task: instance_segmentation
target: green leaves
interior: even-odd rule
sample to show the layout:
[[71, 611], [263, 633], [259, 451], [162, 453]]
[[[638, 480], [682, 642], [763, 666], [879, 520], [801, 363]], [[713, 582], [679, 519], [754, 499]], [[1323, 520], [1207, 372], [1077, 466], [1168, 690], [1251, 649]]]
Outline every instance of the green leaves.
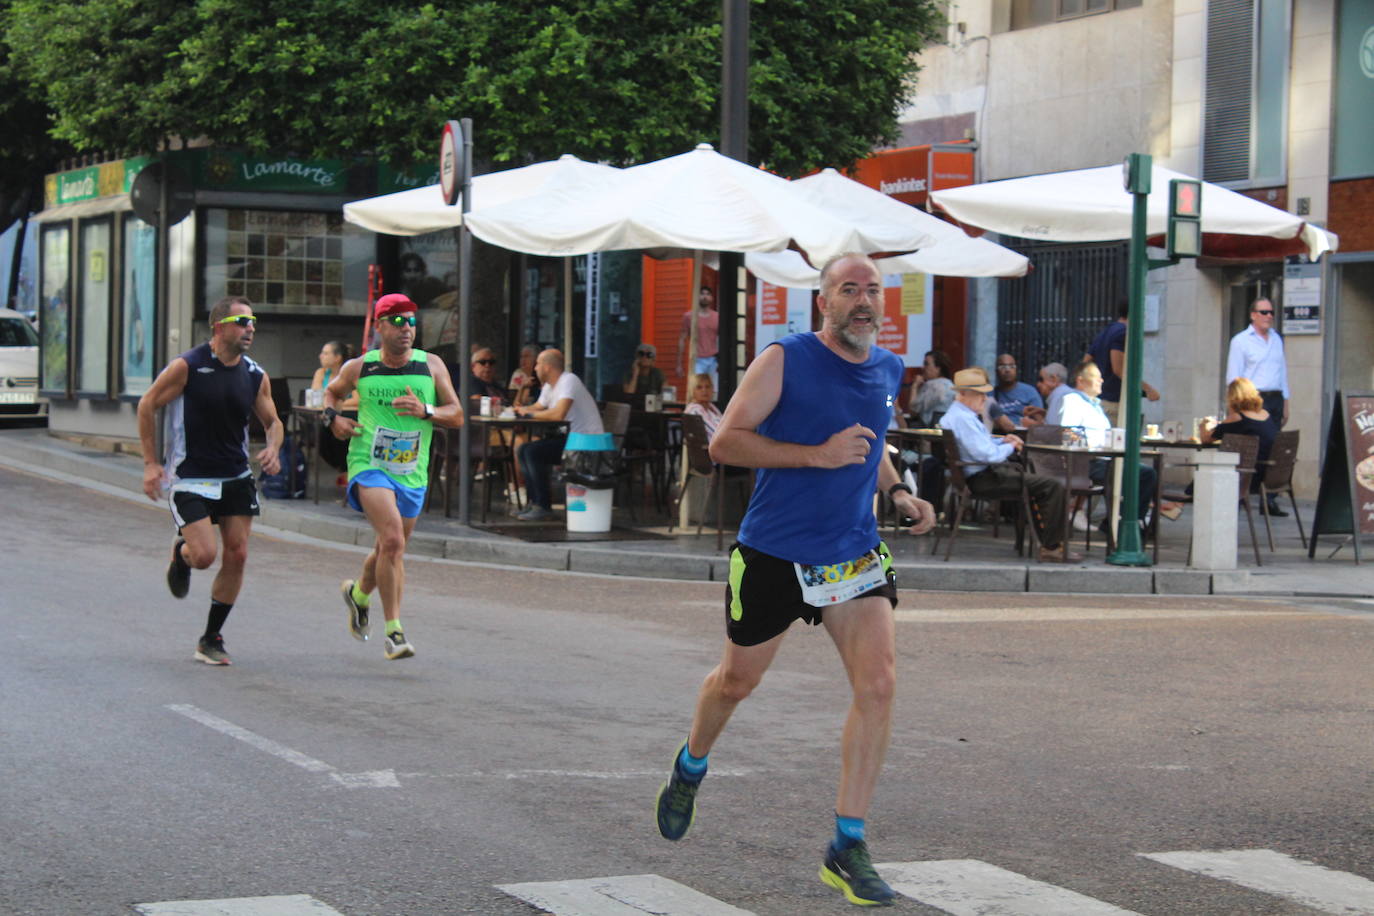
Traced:
[[[374, 155], [397, 164], [434, 159], [441, 123], [448, 118], [473, 117], [479, 157], [500, 166], [565, 154], [626, 165], [677, 153], [719, 138], [721, 12], [719, 0], [442, 0], [426, 3], [337, 0], [242, 3], [237, 0], [12, 0], [3, 28], [13, 55], [0, 73], [34, 89], [34, 97], [54, 113], [52, 133], [83, 148], [153, 150], [164, 136], [203, 138], [224, 146], [326, 158]], [[851, 0], [840, 7], [803, 0], [754, 0], [751, 19], [750, 158], [786, 175], [826, 165], [844, 165], [895, 135], [897, 114], [911, 89], [912, 58], [935, 28], [936, 14], [929, 0]]]

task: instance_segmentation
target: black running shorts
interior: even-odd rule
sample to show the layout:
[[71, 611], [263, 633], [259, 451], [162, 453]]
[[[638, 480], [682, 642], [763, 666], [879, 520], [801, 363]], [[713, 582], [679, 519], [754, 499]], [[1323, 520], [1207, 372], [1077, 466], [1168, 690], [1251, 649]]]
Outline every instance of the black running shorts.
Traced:
[[208, 517], [212, 524], [218, 524], [221, 517], [230, 516], [242, 516], [255, 517], [260, 515], [256, 481], [250, 476], [223, 481], [219, 500], [193, 493], [174, 491], [170, 494], [170, 503], [174, 521], [179, 531], [187, 525]]
[[[786, 631], [795, 620], [801, 619], [814, 626], [821, 622], [824, 609], [804, 602], [794, 563], [736, 543], [730, 549], [730, 568], [725, 601], [727, 636], [735, 645], [750, 646], [761, 644]], [[875, 547], [886, 566], [886, 582], [854, 597], [882, 596], [888, 598], [894, 608], [897, 604], [896, 578], [891, 566], [890, 554], [885, 544], [881, 542]]]

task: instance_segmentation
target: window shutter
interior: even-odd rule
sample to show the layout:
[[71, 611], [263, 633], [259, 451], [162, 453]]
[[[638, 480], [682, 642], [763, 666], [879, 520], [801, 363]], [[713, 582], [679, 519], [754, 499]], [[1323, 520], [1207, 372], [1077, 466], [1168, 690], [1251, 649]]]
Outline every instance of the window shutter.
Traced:
[[1203, 176], [1205, 180], [1217, 182], [1239, 181], [1250, 179], [1254, 28], [1254, 0], [1209, 0], [1207, 7], [1207, 32], [1204, 109]]

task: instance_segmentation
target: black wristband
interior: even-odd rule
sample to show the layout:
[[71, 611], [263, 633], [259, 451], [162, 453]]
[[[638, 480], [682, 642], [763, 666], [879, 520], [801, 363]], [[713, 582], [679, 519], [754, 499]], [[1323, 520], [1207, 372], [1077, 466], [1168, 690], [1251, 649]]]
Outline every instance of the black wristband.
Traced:
[[338, 411], [334, 408], [330, 407], [324, 407], [322, 414], [322, 419], [323, 425], [327, 428], [331, 427], [334, 420], [338, 415]]
[[899, 490], [903, 491], [910, 495], [914, 495], [912, 488], [905, 483], [899, 482], [887, 489], [887, 495], [889, 499], [893, 498], [895, 492]]

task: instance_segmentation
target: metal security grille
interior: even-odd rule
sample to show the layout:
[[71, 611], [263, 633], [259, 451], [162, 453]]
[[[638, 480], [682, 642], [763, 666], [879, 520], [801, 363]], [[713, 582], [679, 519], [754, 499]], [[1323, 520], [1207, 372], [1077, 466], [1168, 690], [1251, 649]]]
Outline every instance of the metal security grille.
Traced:
[[1098, 332], [1116, 317], [1118, 305], [1127, 295], [1128, 247], [1127, 243], [1071, 245], [1038, 242], [1024, 239], [1002, 238], [1000, 243], [1029, 257], [1032, 267], [1025, 277], [999, 281], [998, 353], [1010, 353], [1018, 359], [1021, 380], [1033, 383], [1041, 366], [1058, 361], [1070, 369], [1079, 361]]
[[1254, 82], [1253, 52], [1254, 44], [1255, 0], [1209, 0], [1207, 7], [1203, 158], [1203, 178], [1217, 183], [1250, 179], [1252, 103]]

